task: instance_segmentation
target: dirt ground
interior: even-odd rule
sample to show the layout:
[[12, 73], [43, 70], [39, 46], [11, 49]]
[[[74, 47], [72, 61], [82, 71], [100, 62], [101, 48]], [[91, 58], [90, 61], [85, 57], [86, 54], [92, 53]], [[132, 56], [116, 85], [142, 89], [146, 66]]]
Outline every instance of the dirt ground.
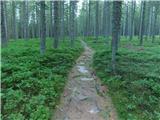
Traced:
[[85, 50], [76, 62], [76, 64], [72, 69], [69, 74], [68, 79], [63, 95], [61, 96], [61, 100], [59, 105], [57, 105], [56, 110], [53, 116], [52, 120], [117, 120], [117, 115], [115, 110], [111, 102], [111, 99], [107, 96], [107, 92], [108, 92], [107, 86], [102, 86], [99, 79], [97, 77], [92, 70], [91, 66], [93, 54], [93, 50], [88, 47], [84, 42], [82, 42], [84, 46]]

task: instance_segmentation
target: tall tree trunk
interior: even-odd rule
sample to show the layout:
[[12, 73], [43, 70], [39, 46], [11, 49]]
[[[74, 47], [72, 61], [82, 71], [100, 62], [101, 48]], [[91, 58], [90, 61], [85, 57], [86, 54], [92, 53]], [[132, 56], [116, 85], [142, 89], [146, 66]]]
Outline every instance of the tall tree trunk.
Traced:
[[88, 36], [92, 35], [91, 34], [91, 1], [89, 0], [89, 6], [88, 10], [89, 8], [88, 15]]
[[74, 37], [75, 33], [75, 29], [74, 31], [75, 25], [75, 2], [77, 1], [70, 1], [70, 33], [71, 43], [71, 47], [75, 46], [74, 45], [75, 37], [74, 39], [75, 35]]
[[50, 27], [49, 25], [50, 31], [50, 35], [48, 36], [53, 37], [52, 33], [54, 32], [52, 32], [53, 26], [53, 14], [52, 10], [53, 12], [53, 7], [51, 6], [53, 6], [52, 3], [53, 5], [53, 1], [50, 1]]
[[23, 5], [24, 17], [23, 19], [24, 23], [24, 39], [27, 40], [28, 40], [28, 1], [24, 0], [26, 1], [23, 1]]
[[120, 41], [117, 39], [119, 39], [120, 25], [121, 27], [120, 23], [121, 25], [121, 13], [122, 1], [113, 1], [113, 17], [112, 24], [113, 22], [112, 29], [112, 70], [114, 74], [116, 71], [116, 47], [117, 45], [115, 44], [119, 43], [116, 41]]
[[61, 1], [61, 37], [63, 41], [64, 39], [64, 1], [65, 0]]
[[149, 20], [148, 31], [148, 35], [150, 38], [151, 34], [152, 24], [153, 12], [153, 6], [151, 4], [150, 7]]
[[144, 31], [144, 27], [145, 13], [145, 1], [142, 1], [142, 6], [143, 4], [142, 9], [142, 14], [140, 24], [141, 28], [140, 26], [140, 45], [143, 45], [143, 39]]
[[103, 29], [103, 35], [107, 37], [108, 35], [109, 37], [110, 23], [110, 2], [108, 1], [104, 1], [103, 12], [103, 27], [102, 25]]
[[106, 28], [107, 30], [107, 25], [105, 24], [109, 24], [107, 22], [107, 11], [108, 13], [107, 8], [108, 1], [104, 1], [103, 8], [103, 26], [102, 24], [103, 30], [102, 29], [103, 33], [103, 36], [106, 36], [107, 35], [107, 31]]
[[88, 5], [86, 1], [86, 14], [85, 18], [86, 22], [85, 21], [86, 25], [84, 26], [86, 26], [85, 33], [87, 37], [89, 32], [88, 27], [88, 14], [89, 16]]
[[37, 31], [36, 32], [36, 36], [39, 37], [40, 35], [40, 28], [39, 23], [40, 25], [39, 18], [40, 18], [39, 15], [38, 2], [36, 2], [36, 27]]
[[59, 1], [53, 1], [54, 3], [54, 43], [53, 47], [56, 48], [58, 48], [59, 38]]
[[131, 41], [134, 34], [134, 22], [135, 10], [136, 2], [134, 1], [132, 1], [131, 12], [131, 26], [130, 35], [130, 39]]
[[46, 42], [46, 30], [45, 15], [45, 1], [40, 1], [40, 53], [43, 54], [45, 53], [46, 45], [45, 40]]
[[16, 6], [15, 1], [12, 1], [12, 19], [13, 23], [12, 27], [13, 39], [15, 39], [16, 41], [17, 37], [17, 32], [16, 29], [17, 31], [16, 26], [17, 28], [16, 23]]
[[7, 41], [6, 41], [7, 43], [9, 39], [9, 35], [8, 32], [9, 34], [8, 23], [7, 25], [8, 21], [8, 17], [7, 13], [8, 15], [7, 8], [7, 1], [5, 1], [4, 4], [4, 9], [5, 21], [6, 31], [5, 29], [6, 33], [6, 37]]
[[126, 12], [125, 25], [125, 35], [127, 38], [128, 34], [128, 4], [127, 2], [126, 8]]
[[96, 16], [95, 20], [97, 21], [95, 23], [96, 25], [95, 24], [96, 28], [95, 27], [96, 36], [95, 42], [99, 41], [98, 40], [99, 30], [99, 1], [95, 1], [96, 3], [96, 13], [95, 18]]
[[157, 18], [159, 6], [157, 5], [155, 5], [154, 16], [153, 28], [152, 35], [152, 44], [155, 40], [156, 28], [157, 22]]
[[5, 1], [0, 1], [1, 5], [1, 37], [2, 43], [2, 47], [5, 47], [7, 44], [7, 28], [6, 24], [5, 11], [5, 6], [4, 8]]
[[23, 2], [21, 2], [20, 9], [20, 38], [23, 38], [24, 36], [24, 30], [23, 27], [24, 29], [23, 20], [23, 14], [24, 16], [23, 11], [24, 13], [23, 8]]

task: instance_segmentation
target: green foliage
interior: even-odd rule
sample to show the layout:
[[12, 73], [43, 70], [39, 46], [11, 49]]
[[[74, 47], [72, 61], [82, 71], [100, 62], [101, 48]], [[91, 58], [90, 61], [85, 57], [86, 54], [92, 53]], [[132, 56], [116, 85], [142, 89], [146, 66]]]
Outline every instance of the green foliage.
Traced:
[[143, 47], [138, 46], [138, 42], [135, 37], [132, 43], [127, 41], [123, 39], [121, 41], [121, 47], [120, 47], [116, 57], [117, 62], [116, 67], [117, 75], [113, 75], [111, 71], [111, 55], [110, 46], [104, 44], [103, 40], [97, 44], [98, 43], [94, 43], [90, 40], [87, 41], [90, 46], [95, 49], [95, 53], [93, 63], [94, 68], [104, 84], [106, 84], [109, 88], [109, 92], [111, 96], [117, 110], [119, 114], [120, 120], [159, 120], [160, 106], [160, 50], [160, 46], [155, 43], [154, 44], [146, 40]]
[[52, 49], [52, 41], [48, 39], [47, 42], [47, 49], [45, 55], [40, 55], [39, 50], [39, 40], [34, 40], [24, 41], [25, 40], [19, 41], [14, 41], [10, 42], [7, 48], [2, 48], [2, 79], [1, 83], [2, 87], [2, 118], [9, 120], [21, 120], [25, 119], [34, 120], [48, 120], [51, 114], [49, 109], [54, 109], [59, 100], [61, 94], [63, 90], [65, 83], [67, 79], [67, 75], [75, 60], [80, 54], [82, 50], [82, 48], [79, 41], [75, 42], [76, 48], [68, 48], [69, 44], [68, 41], [62, 42], [60, 48], [56, 49]]
[[18, 113], [14, 114], [10, 114], [7, 118], [7, 120], [25, 120], [24, 116], [22, 114]]
[[38, 106], [36, 110], [33, 112], [32, 112], [29, 120], [49, 120], [50, 114], [49, 115], [50, 111], [49, 113], [49, 108], [48, 108], [44, 106], [40, 106], [42, 105]]

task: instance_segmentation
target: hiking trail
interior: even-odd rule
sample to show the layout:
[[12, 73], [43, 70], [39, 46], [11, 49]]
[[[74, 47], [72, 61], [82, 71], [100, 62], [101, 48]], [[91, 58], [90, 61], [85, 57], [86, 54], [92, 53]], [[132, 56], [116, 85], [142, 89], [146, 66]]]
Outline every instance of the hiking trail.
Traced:
[[[94, 73], [91, 67], [92, 61], [92, 59], [94, 51], [86, 45], [86, 43], [82, 41], [82, 43], [84, 46], [84, 51], [81, 55], [77, 60], [75, 65], [70, 72], [68, 78], [68, 80], [65, 87], [63, 95], [61, 97], [60, 104], [56, 106], [56, 109], [54, 114], [52, 120], [117, 120], [117, 115], [115, 110], [112, 104], [111, 100], [107, 95], [107, 94], [108, 90], [106, 86], [102, 86], [99, 79], [98, 78]], [[106, 95], [99, 95], [99, 93], [105, 93]]]

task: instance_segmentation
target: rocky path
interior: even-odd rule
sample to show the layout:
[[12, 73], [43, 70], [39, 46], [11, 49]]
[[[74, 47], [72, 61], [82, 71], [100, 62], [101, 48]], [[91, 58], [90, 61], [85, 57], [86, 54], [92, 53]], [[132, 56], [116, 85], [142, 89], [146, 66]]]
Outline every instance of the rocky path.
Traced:
[[92, 71], [91, 67], [93, 52], [84, 42], [82, 42], [84, 46], [85, 50], [82, 54], [77, 61], [75, 66], [72, 69], [69, 75], [67, 84], [66, 85], [64, 92], [61, 98], [60, 105], [58, 105], [53, 118], [51, 119], [54, 120], [117, 120], [117, 116], [110, 99], [107, 95], [103, 96], [98, 94], [99, 93], [107, 94], [107, 87], [105, 86], [101, 86], [99, 81]]

